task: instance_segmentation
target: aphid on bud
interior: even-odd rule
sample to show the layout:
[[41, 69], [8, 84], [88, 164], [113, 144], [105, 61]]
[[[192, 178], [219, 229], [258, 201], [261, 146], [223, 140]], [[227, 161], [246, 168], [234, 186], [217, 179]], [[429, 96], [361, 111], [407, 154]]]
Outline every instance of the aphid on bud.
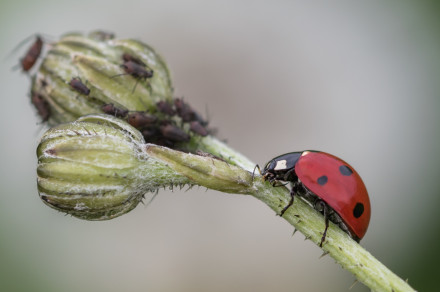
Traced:
[[70, 87], [75, 90], [81, 94], [88, 96], [90, 93], [90, 89], [83, 83], [79, 77], [75, 77], [77, 78], [72, 78], [68, 85], [72, 86]]
[[191, 122], [190, 123], [190, 130], [195, 133], [203, 137], [208, 135], [208, 133], [207, 129], [200, 124], [201, 123], [197, 121], [193, 121]]
[[190, 136], [180, 128], [174, 125], [170, 124], [168, 124], [160, 126], [160, 130], [163, 137], [172, 141], [177, 142], [183, 142], [188, 141], [190, 140]]
[[107, 114], [112, 115], [119, 118], [123, 118], [126, 117], [129, 111], [124, 109], [121, 109], [116, 107], [111, 103], [109, 104], [104, 104], [101, 108], [102, 111]]
[[194, 112], [191, 107], [180, 98], [176, 98], [174, 99], [174, 103], [176, 110], [176, 111], [180, 118], [181, 117], [183, 122], [189, 122], [195, 120], [195, 117]]
[[176, 114], [176, 112], [173, 108], [173, 106], [171, 103], [164, 101], [160, 101], [156, 103], [157, 109], [161, 112], [167, 115], [172, 116]]
[[23, 71], [27, 72], [33, 67], [41, 53], [43, 43], [42, 39], [38, 36], [37, 36], [35, 41], [29, 49], [24, 57], [20, 60]]
[[170, 148], [174, 148], [175, 147], [175, 143], [172, 141], [168, 139], [166, 139], [162, 137], [160, 138], [155, 141], [154, 140], [154, 144]]
[[138, 58], [135, 57], [127, 53], [124, 53], [122, 56], [122, 58], [124, 62], [128, 62], [130, 61], [142, 66], [146, 67], [147, 65]]
[[138, 129], [144, 128], [156, 122], [157, 120], [156, 116], [150, 115], [144, 112], [143, 112], [137, 111], [139, 112], [132, 112], [128, 114], [128, 116], [127, 120], [129, 124]]
[[42, 89], [44, 89], [48, 86], [48, 82], [44, 79], [40, 79], [40, 84]]
[[126, 62], [120, 66], [124, 69], [125, 73], [116, 75], [111, 78], [117, 77], [123, 75], [130, 75], [137, 79], [136, 83], [132, 91], [133, 94], [135, 90], [138, 83], [140, 79], [145, 79], [153, 77], [153, 72], [151, 69], [147, 70], [145, 66], [139, 64], [133, 61], [126, 61]]
[[208, 121], [204, 120], [201, 115], [198, 114], [198, 112], [194, 112], [195, 120], [195, 121], [199, 122], [202, 126], [206, 126], [208, 125]]
[[198, 121], [202, 126], [206, 126], [208, 123], [195, 111], [191, 108], [189, 104], [185, 103], [182, 98], [176, 98], [174, 99], [174, 103], [176, 110], [177, 114], [181, 117], [183, 122], [185, 122]]
[[32, 94], [31, 92], [31, 102], [35, 107], [36, 108], [38, 113], [42, 119], [42, 122], [46, 122], [49, 118], [51, 113], [49, 104], [44, 98], [44, 97], [37, 93], [33, 92]]
[[161, 135], [159, 134], [157, 129], [155, 128], [147, 128], [142, 130], [142, 134], [146, 142], [152, 141], [153, 140], [157, 138], [157, 137]]
[[145, 79], [153, 77], [153, 72], [152, 70], [148, 70], [142, 65], [141, 65], [136, 62], [132, 61], [128, 61], [121, 65], [121, 66], [127, 74], [131, 75], [136, 78], [141, 79]]

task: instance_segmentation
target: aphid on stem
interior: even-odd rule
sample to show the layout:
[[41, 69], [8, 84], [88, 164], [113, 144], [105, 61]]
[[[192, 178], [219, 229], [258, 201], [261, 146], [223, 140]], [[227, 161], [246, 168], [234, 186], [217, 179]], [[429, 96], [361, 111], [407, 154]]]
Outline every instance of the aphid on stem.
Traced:
[[194, 121], [190, 122], [190, 130], [195, 133], [199, 135], [204, 137], [208, 135], [208, 130], [204, 127], [197, 121]]
[[177, 142], [185, 142], [190, 140], [190, 136], [188, 134], [178, 127], [174, 125], [170, 124], [166, 124], [161, 126], [160, 125], [160, 130], [163, 137], [172, 141]]

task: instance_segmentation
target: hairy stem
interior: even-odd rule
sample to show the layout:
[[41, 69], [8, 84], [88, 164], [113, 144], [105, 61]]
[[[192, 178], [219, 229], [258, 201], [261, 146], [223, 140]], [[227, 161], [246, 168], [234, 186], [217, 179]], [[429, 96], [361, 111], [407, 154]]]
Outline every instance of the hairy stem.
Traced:
[[[252, 180], [252, 171], [255, 164], [223, 143], [212, 137], [206, 137], [197, 145], [205, 151], [215, 154], [228, 162], [215, 159], [188, 154], [173, 154], [177, 151], [166, 148], [152, 145], [148, 147], [148, 154], [166, 163], [176, 171], [191, 178], [197, 184], [210, 188], [225, 192], [251, 195], [263, 202], [278, 214], [290, 200], [289, 190], [284, 187], [273, 187], [267, 182], [263, 181], [258, 172]], [[331, 222], [322, 249], [345, 269], [352, 273], [357, 279], [374, 291], [416, 291], [391, 271], [339, 228]], [[284, 213], [283, 218], [291, 224], [297, 230], [303, 233], [305, 237], [319, 246], [324, 228], [324, 217], [299, 197], [290, 208]], [[203, 168], [208, 165], [209, 170]], [[211, 164], [206, 160], [212, 160]], [[239, 166], [235, 167], [229, 163]], [[176, 160], [176, 155], [180, 156]]]

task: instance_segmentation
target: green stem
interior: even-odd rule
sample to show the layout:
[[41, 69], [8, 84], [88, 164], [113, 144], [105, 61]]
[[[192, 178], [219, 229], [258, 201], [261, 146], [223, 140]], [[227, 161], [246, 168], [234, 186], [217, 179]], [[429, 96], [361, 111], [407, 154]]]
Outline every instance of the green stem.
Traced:
[[191, 139], [190, 143], [185, 144], [186, 149], [192, 152], [196, 152], [197, 150], [201, 150], [207, 153], [212, 154], [232, 164], [252, 172], [256, 164], [240, 153], [236, 151], [223, 142], [220, 141], [216, 138], [210, 135], [209, 135], [205, 137], [199, 137]]
[[[198, 145], [202, 150], [220, 157], [228, 162], [206, 157], [184, 153], [153, 145], [149, 146], [147, 150], [148, 154], [164, 162], [176, 171], [188, 177], [197, 184], [224, 192], [252, 195], [263, 202], [278, 214], [290, 200], [289, 190], [284, 187], [273, 187], [267, 182], [263, 181], [258, 172], [252, 180], [252, 171], [255, 164], [223, 143], [212, 137], [205, 137]], [[322, 249], [345, 269], [352, 273], [357, 279], [374, 291], [416, 291], [391, 271], [339, 228], [331, 222]], [[324, 228], [324, 219], [322, 215], [301, 199], [296, 199], [293, 205], [284, 213], [283, 218], [314, 243], [319, 246]], [[235, 168], [232, 164], [239, 166]]]
[[[366, 285], [373, 291], [415, 291], [408, 283], [404, 281], [391, 271], [360, 245], [352, 239], [337, 226], [330, 222], [325, 242], [321, 248], [345, 269], [352, 273], [358, 280]], [[324, 217], [301, 199], [296, 199], [293, 205], [284, 213], [283, 218], [291, 224], [307, 238], [319, 246], [324, 228]], [[262, 182], [259, 178], [255, 183], [258, 187], [258, 192], [251, 194], [262, 201], [278, 213], [287, 201], [285, 198], [289, 195], [289, 191], [284, 188], [274, 188]]]

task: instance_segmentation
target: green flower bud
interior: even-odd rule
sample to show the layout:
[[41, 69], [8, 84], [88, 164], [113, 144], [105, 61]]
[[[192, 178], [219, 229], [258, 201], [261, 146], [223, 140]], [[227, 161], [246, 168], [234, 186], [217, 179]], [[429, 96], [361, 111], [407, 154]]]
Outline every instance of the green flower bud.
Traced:
[[103, 220], [110, 219], [124, 214], [136, 207], [146, 192], [156, 191], [160, 187], [188, 184], [192, 183], [184, 176], [180, 175], [163, 163], [149, 156], [146, 151], [146, 145], [140, 133], [124, 121], [108, 115], [92, 115], [83, 117], [72, 123], [60, 125], [47, 131], [41, 139], [37, 152], [38, 160], [37, 177], [38, 187], [41, 199], [50, 207], [82, 219], [91, 220]]
[[66, 34], [59, 41], [49, 45], [49, 49], [33, 81], [32, 88], [32, 93], [37, 94], [49, 105], [50, 116], [47, 122], [51, 125], [72, 121], [83, 115], [95, 113], [102, 113], [102, 105], [111, 104], [122, 110], [156, 112], [156, 103], [162, 100], [171, 102], [173, 90], [169, 73], [166, 63], [151, 47], [136, 40], [117, 40], [110, 34], [97, 31], [87, 36], [79, 34]]
[[224, 192], [247, 194], [254, 193], [256, 189], [252, 181], [251, 173], [239, 167], [232, 165], [207, 153], [191, 154], [152, 144], [146, 144], [141, 133], [123, 120], [107, 115], [98, 114], [83, 117], [74, 122], [60, 125], [49, 130], [43, 135], [37, 150], [38, 161], [37, 174], [38, 187], [41, 199], [50, 207], [82, 219], [91, 220], [102, 220], [111, 219], [124, 214], [136, 207], [146, 192], [153, 192], [161, 188], [188, 185], [198, 185]]

